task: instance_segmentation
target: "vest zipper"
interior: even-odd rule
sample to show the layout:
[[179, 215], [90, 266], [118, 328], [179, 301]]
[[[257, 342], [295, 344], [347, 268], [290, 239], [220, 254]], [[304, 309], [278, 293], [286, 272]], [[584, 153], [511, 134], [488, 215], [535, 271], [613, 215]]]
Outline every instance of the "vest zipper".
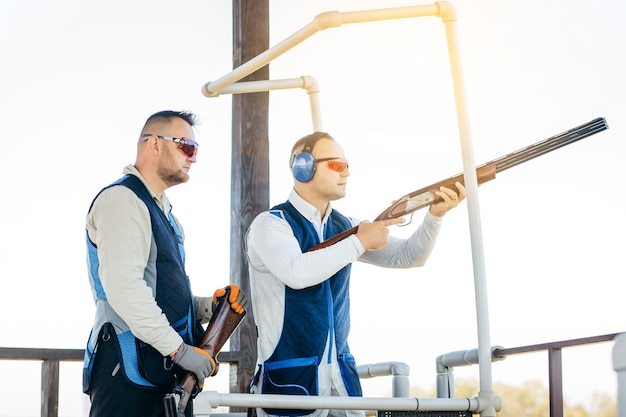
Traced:
[[333, 303], [333, 299], [331, 290], [330, 285], [330, 281], [328, 278], [324, 283], [325, 288], [327, 296], [327, 306], [329, 330], [329, 350], [327, 362], [328, 364], [332, 363], [332, 359], [333, 355], [332, 351], [334, 343], [334, 324]]

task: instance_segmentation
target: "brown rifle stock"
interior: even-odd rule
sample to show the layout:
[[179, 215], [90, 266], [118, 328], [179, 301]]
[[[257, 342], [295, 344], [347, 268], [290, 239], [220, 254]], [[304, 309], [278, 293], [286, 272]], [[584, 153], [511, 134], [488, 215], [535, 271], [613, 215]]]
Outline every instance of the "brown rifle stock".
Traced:
[[[497, 173], [564, 146], [609, 128], [605, 119], [601, 117], [589, 122], [491, 161], [476, 168], [477, 184], [480, 185], [495, 178]], [[377, 221], [400, 217], [441, 201], [441, 198], [434, 193], [444, 186], [458, 192], [455, 185], [457, 181], [465, 185], [463, 173], [457, 175], [418, 190], [403, 196], [398, 199], [374, 220]], [[308, 252], [328, 247], [358, 232], [358, 225], [330, 238], [306, 251]]]
[[[230, 290], [227, 286], [225, 295], [219, 299], [216, 307], [207, 327], [199, 347], [209, 353], [210, 356], [214, 358], [216, 365], [210, 376], [216, 375], [218, 371], [219, 365], [216, 358], [222, 347], [243, 319], [246, 314], [245, 310], [241, 313], [235, 312], [230, 306], [228, 299]], [[179, 384], [174, 388], [174, 393], [180, 396], [177, 407], [177, 414], [171, 414], [173, 395], [169, 394], [164, 398], [164, 402], [166, 410], [166, 417], [184, 416], [184, 411], [190, 398], [194, 398], [201, 390], [198, 386], [198, 381], [196, 376], [193, 372], [188, 372]]]

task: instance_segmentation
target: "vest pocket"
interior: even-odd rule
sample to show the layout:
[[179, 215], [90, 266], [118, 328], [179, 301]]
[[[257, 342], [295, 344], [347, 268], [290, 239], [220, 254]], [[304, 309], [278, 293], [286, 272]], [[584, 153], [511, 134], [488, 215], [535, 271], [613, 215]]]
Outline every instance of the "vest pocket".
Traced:
[[[83, 389], [86, 394], [90, 389], [90, 379], [94, 377], [91, 373], [97, 372], [92, 368], [97, 367], [96, 363], [101, 355], [106, 365], [117, 364], [117, 367], [112, 367], [106, 369], [106, 373], [111, 377], [116, 377], [120, 371], [125, 382], [135, 387], [150, 390], [156, 390], [155, 385], [141, 374], [138, 367], [138, 354], [136, 346], [136, 340], [130, 331], [117, 334], [115, 328], [111, 323], [107, 322], [101, 327], [96, 344], [93, 348], [87, 347], [84, 370]], [[98, 372], [102, 373], [104, 371], [100, 370]]]
[[[308, 358], [297, 358], [273, 362], [265, 362], [263, 368], [263, 373], [262, 394], [298, 395], [313, 396], [317, 396], [319, 392], [318, 388], [317, 361], [317, 357], [310, 357]], [[315, 410], [286, 409], [264, 408], [267, 413], [275, 415], [287, 416], [304, 415], [310, 414]]]
[[146, 344], [138, 339], [136, 339], [137, 350], [138, 354], [138, 364], [139, 372], [144, 378], [152, 383], [162, 390], [167, 391], [171, 390], [176, 385], [176, 371], [178, 367], [174, 365], [170, 358], [162, 355], [155, 349], [151, 346]]

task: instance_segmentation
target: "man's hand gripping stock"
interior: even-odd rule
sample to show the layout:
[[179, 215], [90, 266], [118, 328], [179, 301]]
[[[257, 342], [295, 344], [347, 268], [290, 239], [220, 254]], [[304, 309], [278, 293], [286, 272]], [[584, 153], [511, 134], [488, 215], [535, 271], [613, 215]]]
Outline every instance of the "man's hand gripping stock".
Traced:
[[[198, 385], [202, 390], [205, 378], [216, 375], [218, 371], [218, 364], [215, 359], [204, 349], [183, 343], [176, 352], [172, 356], [172, 360], [179, 366], [184, 369], [194, 373], [198, 379]], [[247, 305], [247, 298], [237, 285], [233, 284], [216, 290], [212, 297], [198, 297], [196, 308], [200, 311], [204, 311], [201, 322], [209, 322], [218, 306], [218, 302], [228, 294], [228, 299], [226, 300], [230, 305], [230, 307], [235, 313], [240, 314], [244, 313]]]
[[214, 358], [209, 355], [209, 353], [204, 350], [197, 347], [182, 343], [176, 353], [172, 357], [173, 361], [182, 368], [193, 373], [198, 380], [198, 384], [201, 390], [203, 386], [204, 379], [209, 376], [214, 376], [217, 372], [217, 366]]
[[245, 315], [248, 302], [245, 294], [234, 283], [222, 288], [216, 290], [212, 298], [210, 320], [199, 347], [191, 346], [183, 344], [173, 356], [173, 360], [182, 368], [190, 371], [175, 388], [173, 394], [167, 394], [164, 399], [166, 417], [184, 416], [184, 412], [190, 398], [194, 398], [203, 389], [205, 377], [217, 375], [219, 364], [216, 359], [217, 355], [225, 343], [243, 319]]

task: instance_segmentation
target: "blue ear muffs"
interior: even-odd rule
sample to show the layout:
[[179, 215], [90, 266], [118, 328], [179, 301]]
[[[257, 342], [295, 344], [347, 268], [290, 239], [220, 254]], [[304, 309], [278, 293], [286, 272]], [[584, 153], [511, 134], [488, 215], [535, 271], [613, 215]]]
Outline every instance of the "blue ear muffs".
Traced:
[[302, 183], [309, 182], [313, 178], [315, 170], [315, 159], [313, 155], [309, 152], [302, 152], [295, 157], [292, 166], [292, 172], [294, 177], [297, 181]]
[[299, 182], [305, 183], [310, 181], [314, 178], [316, 161], [312, 153], [315, 144], [322, 138], [331, 138], [327, 133], [323, 132], [317, 131], [307, 137], [302, 152], [294, 156], [291, 167], [294, 178]]

